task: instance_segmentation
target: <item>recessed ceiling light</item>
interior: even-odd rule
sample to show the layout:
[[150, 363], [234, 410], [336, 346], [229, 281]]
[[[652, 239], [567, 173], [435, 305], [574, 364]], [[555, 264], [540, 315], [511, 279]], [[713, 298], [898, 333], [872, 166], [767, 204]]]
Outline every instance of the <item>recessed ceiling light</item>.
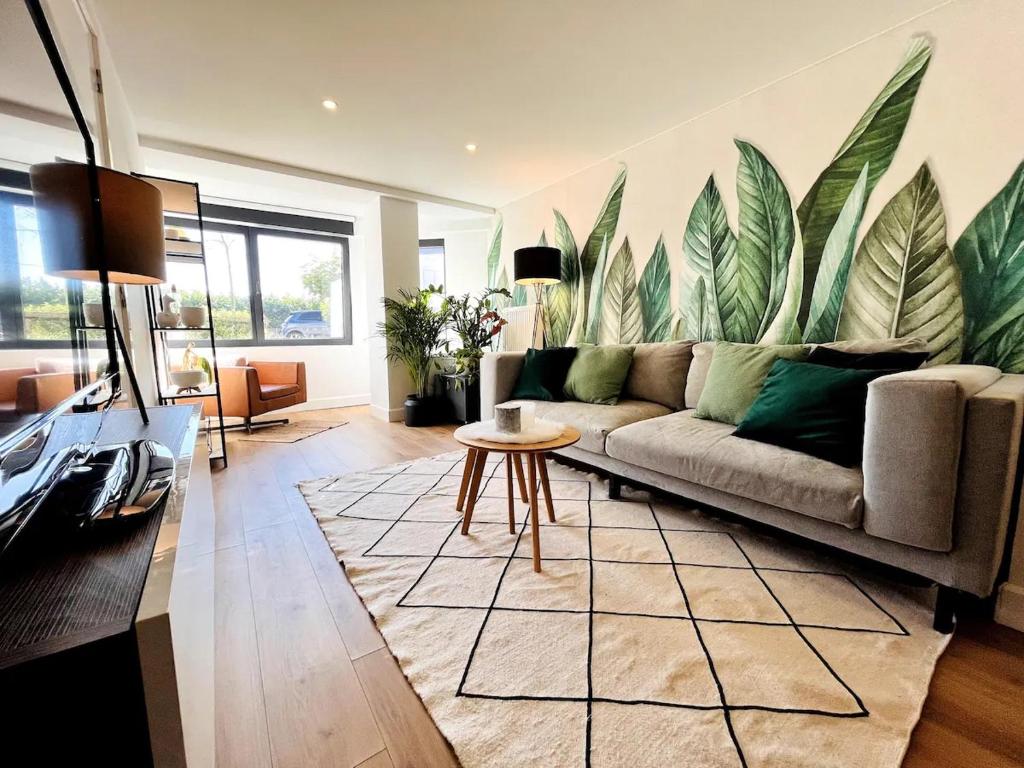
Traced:
[[477, 145], [474, 143], [468, 143], [465, 145], [465, 149], [470, 153], [475, 153], [477, 149]]
[[334, 111], [338, 109], [338, 104], [335, 100], [331, 99], [324, 99], [321, 103], [324, 108], [330, 111]]

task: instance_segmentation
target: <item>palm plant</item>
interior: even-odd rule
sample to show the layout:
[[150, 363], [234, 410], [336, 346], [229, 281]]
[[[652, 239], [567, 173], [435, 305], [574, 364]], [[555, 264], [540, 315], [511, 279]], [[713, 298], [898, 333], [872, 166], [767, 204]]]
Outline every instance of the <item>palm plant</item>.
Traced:
[[428, 288], [415, 291], [400, 289], [398, 298], [386, 297], [382, 300], [385, 312], [385, 320], [378, 324], [378, 331], [385, 340], [387, 348], [386, 357], [389, 361], [399, 363], [405, 366], [416, 387], [416, 394], [421, 399], [427, 397], [430, 374], [437, 365], [437, 357], [447, 350], [447, 342], [442, 338], [451, 318], [451, 311], [446, 301], [434, 307], [431, 298], [441, 294], [441, 286]]

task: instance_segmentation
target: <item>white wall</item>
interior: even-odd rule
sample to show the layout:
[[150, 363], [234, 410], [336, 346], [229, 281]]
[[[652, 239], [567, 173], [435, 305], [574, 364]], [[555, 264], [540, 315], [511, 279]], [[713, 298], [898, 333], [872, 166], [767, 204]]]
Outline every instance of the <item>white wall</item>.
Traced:
[[[660, 236], [664, 234], [673, 273], [673, 306], [678, 299], [678, 280], [681, 269], [683, 232], [690, 209], [710, 174], [714, 174], [735, 230], [737, 207], [735, 185], [738, 154], [732, 140], [739, 137], [756, 145], [779, 171], [795, 202], [799, 202], [870, 103], [898, 67], [913, 35], [925, 33], [935, 42], [932, 60], [919, 92], [903, 141], [891, 166], [871, 196], [863, 221], [872, 222], [881, 208], [927, 160], [941, 192], [947, 218], [949, 242], [953, 242], [985, 203], [1001, 188], [1024, 157], [1024, 4], [1016, 0], [958, 0], [621, 152], [596, 165], [500, 209], [505, 224], [501, 256], [510, 269], [513, 249], [536, 241], [542, 229], [552, 238], [554, 207], [565, 215], [578, 243], [587, 236], [621, 162], [627, 165], [628, 175], [616, 237], [611, 253], [628, 234], [639, 274]], [[653, 78], [714, 78], [714, 72], [651, 72]]]
[[423, 239], [443, 239], [445, 251], [445, 292], [454, 295], [479, 292], [486, 283], [486, 258], [495, 217], [487, 215], [458, 219], [452, 219], [420, 216], [419, 237]]

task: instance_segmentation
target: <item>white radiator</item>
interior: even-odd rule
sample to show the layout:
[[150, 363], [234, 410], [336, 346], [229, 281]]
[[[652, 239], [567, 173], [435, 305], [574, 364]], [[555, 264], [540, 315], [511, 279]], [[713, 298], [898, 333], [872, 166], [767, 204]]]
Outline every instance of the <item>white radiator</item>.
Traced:
[[[530, 341], [530, 336], [534, 321], [535, 305], [531, 304], [526, 306], [508, 307], [501, 311], [502, 316], [507, 322], [502, 330], [499, 343], [499, 349], [503, 351], [524, 351], [531, 346]], [[540, 345], [535, 343], [535, 347]], [[541, 329], [538, 329], [538, 335]]]

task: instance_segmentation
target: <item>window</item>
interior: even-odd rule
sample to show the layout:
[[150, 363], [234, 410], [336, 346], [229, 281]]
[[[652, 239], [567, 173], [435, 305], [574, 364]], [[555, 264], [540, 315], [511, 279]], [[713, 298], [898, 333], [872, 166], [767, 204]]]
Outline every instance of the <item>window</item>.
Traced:
[[[35, 209], [30, 195], [0, 192], [0, 341], [20, 346], [69, 346], [71, 337], [66, 283], [64, 279], [47, 276], [43, 270], [42, 251]], [[31, 345], [25, 342], [40, 342]]]
[[[351, 312], [348, 240], [343, 236], [287, 231], [251, 223], [264, 212], [236, 209], [246, 219], [246, 224], [204, 222], [204, 242], [216, 341], [229, 346], [304, 344], [351, 344]], [[168, 263], [168, 280], [178, 291], [183, 306], [204, 305], [202, 262], [182, 257]], [[184, 228], [189, 239], [199, 238], [195, 221], [175, 219], [167, 223]], [[203, 338], [201, 333], [184, 331], [171, 343], [176, 346]], [[282, 214], [266, 214], [272, 220]]]
[[343, 278], [345, 260], [341, 241], [335, 238], [298, 237], [291, 235], [258, 233], [257, 242], [262, 311], [263, 335], [265, 339], [289, 339], [344, 338], [348, 335], [346, 325], [346, 306], [348, 297]]
[[419, 240], [419, 253], [420, 287], [425, 288], [431, 285], [438, 286], [444, 285], [446, 279], [445, 270], [445, 252], [443, 239]]
[[[214, 324], [217, 340], [244, 341], [254, 339], [251, 303], [247, 240], [244, 231], [229, 230], [207, 225], [204, 229], [204, 243]], [[171, 257], [167, 266], [167, 290], [177, 289], [182, 306], [205, 306], [206, 298], [201, 262], [194, 259], [175, 259]], [[185, 226], [185, 236], [196, 241], [199, 236], [198, 228]], [[186, 332], [186, 338], [200, 340], [205, 336], [200, 332]]]

